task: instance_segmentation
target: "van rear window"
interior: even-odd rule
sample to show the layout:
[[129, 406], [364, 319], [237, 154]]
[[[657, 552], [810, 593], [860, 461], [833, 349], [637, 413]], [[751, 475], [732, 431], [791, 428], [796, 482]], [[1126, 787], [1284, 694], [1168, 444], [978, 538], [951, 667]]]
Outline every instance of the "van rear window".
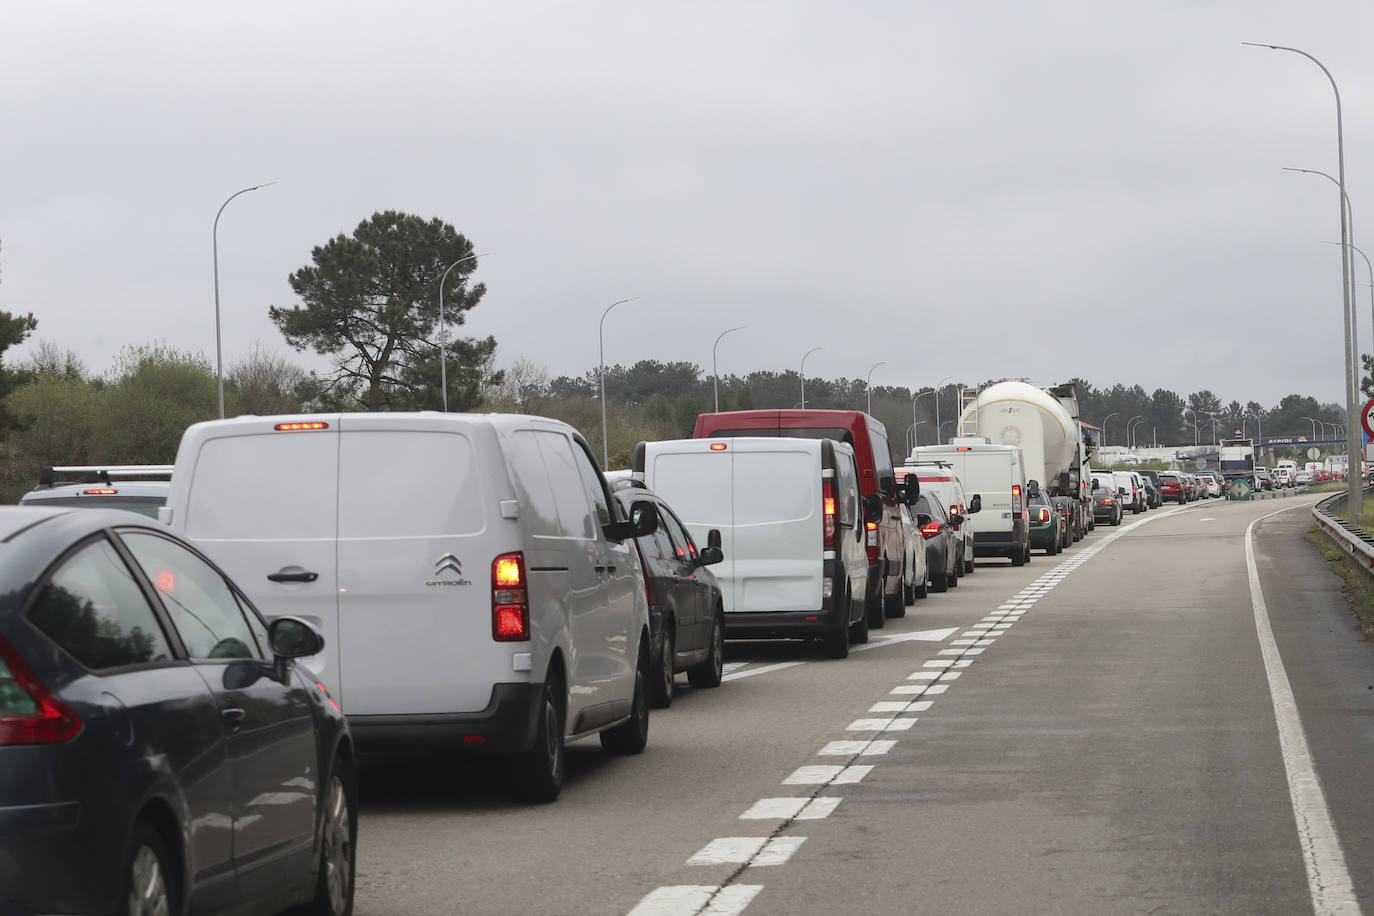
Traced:
[[282, 540], [332, 538], [336, 535], [336, 501], [337, 437], [331, 433], [300, 435], [267, 435], [235, 436], [206, 440], [196, 459], [184, 521], [190, 536], [215, 539], [269, 536]]
[[465, 435], [449, 432], [387, 431], [349, 431], [340, 435], [338, 537], [371, 539], [479, 533], [485, 526], [483, 476], [476, 472], [472, 445]]

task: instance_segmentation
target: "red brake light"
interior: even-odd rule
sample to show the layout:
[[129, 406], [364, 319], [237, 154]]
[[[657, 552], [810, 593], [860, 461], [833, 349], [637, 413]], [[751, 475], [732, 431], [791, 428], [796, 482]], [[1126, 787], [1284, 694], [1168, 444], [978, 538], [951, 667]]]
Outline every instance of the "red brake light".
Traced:
[[83, 495], [117, 495], [118, 490], [113, 488], [92, 488], [83, 491]]
[[955, 448], [958, 451], [970, 451], [972, 447], [964, 446], [959, 446]]
[[717, 442], [709, 444], [709, 449], [713, 451], [723, 451], [727, 449], [727, 443]]
[[942, 531], [942, 523], [938, 521], [932, 521], [920, 528], [923, 538], [928, 539], [935, 537]]
[[281, 423], [274, 426], [274, 431], [298, 431], [319, 430], [328, 429], [330, 425], [326, 422], [318, 421], [311, 421], [309, 422], [293, 422]]
[[1012, 497], [1012, 512], [1013, 518], [1022, 518], [1022, 487], [1017, 484], [1013, 484], [1011, 491]]
[[498, 556], [493, 560], [492, 567], [493, 638], [497, 641], [527, 641], [530, 637], [530, 622], [524, 558], [522, 552], [513, 552]]
[[62, 743], [76, 736], [83, 727], [79, 716], [47, 690], [9, 644], [0, 637], [0, 746]]

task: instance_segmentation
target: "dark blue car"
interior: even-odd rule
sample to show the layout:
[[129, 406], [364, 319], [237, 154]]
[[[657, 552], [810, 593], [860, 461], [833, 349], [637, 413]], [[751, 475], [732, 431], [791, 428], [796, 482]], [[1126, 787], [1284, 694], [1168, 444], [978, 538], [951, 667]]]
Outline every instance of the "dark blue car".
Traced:
[[324, 688], [292, 659], [318, 653], [324, 640], [309, 623], [287, 616], [267, 624], [232, 582], [189, 543], [152, 520], [127, 511], [0, 507], [0, 913], [269, 913], [303, 902], [315, 913], [344, 916], [352, 909], [356, 830], [355, 773], [350, 735], [344, 717]]

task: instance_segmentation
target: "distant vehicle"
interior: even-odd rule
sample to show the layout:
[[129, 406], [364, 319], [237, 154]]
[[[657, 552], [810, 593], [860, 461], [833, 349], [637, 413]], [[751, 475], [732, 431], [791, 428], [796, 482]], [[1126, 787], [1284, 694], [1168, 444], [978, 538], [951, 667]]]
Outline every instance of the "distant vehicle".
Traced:
[[657, 530], [656, 504], [636, 499], [627, 516], [612, 495], [584, 438], [565, 422], [531, 416], [421, 412], [377, 412], [240, 418], [195, 423], [183, 433], [164, 517], [174, 530], [190, 535], [264, 607], [320, 621], [326, 650], [303, 663], [342, 699], [356, 743], [366, 752], [407, 753], [438, 751], [504, 755], [512, 790], [529, 801], [552, 802], [564, 783], [566, 742], [596, 736], [609, 755], [638, 755], [647, 744], [651, 646], [646, 591], [633, 540]]
[[654, 532], [635, 538], [636, 549], [644, 575], [652, 641], [650, 691], [654, 708], [669, 708], [673, 699], [675, 674], [685, 672], [694, 688], [719, 687], [723, 673], [725, 621], [720, 587], [708, 567], [723, 561], [719, 531], [708, 531], [708, 544], [700, 549], [668, 503], [636, 481], [621, 481], [614, 494], [627, 516], [634, 512], [635, 500], [648, 500], [657, 506], [659, 525]]
[[1115, 526], [1120, 524], [1122, 516], [1122, 509], [1119, 495], [1114, 487], [1104, 484], [1101, 478], [1094, 480], [1092, 490], [1094, 519]]
[[1297, 461], [1289, 459], [1283, 459], [1275, 461], [1275, 469], [1279, 471], [1286, 471], [1288, 484], [1290, 486], [1298, 470], [1298, 465]]
[[1269, 470], [1267, 467], [1257, 466], [1253, 470], [1254, 478], [1256, 482], [1256, 489], [1261, 489], [1265, 491], [1270, 491], [1274, 490], [1274, 482]]
[[956, 530], [957, 567], [961, 576], [973, 572], [976, 566], [975, 553], [975, 523], [971, 517], [981, 511], [981, 498], [976, 494], [971, 497], [966, 495], [961, 483], [949, 465], [942, 463], [919, 465], [902, 465], [894, 468], [899, 484], [903, 483], [908, 474], [916, 474], [922, 490], [936, 492], [951, 515], [964, 515], [964, 521]]
[[1297, 471], [1294, 477], [1294, 481], [1295, 485], [1300, 486], [1310, 485], [1313, 481], [1313, 476], [1311, 472], [1305, 469]]
[[[298, 659], [319, 654], [324, 638], [308, 621], [286, 615], [267, 622], [238, 587], [192, 543], [145, 516], [125, 511], [76, 511], [67, 507], [0, 507], [0, 579], [10, 591], [0, 599], [0, 894], [4, 913], [98, 913], [275, 912], [307, 902], [311, 913], [343, 916], [353, 907], [357, 830], [355, 753], [347, 724], [337, 703]], [[432, 635], [418, 628], [416, 642]]]
[[1038, 487], [1032, 487], [1028, 498], [1030, 535], [1032, 548], [1043, 549], [1048, 556], [1059, 554], [1063, 540], [1062, 532], [1065, 526], [1064, 520], [1052, 506], [1049, 500]]
[[20, 499], [20, 505], [67, 506], [86, 508], [116, 508], [129, 510], [156, 519], [158, 508], [166, 503], [173, 467], [168, 465], [95, 466], [58, 466], [41, 468], [39, 485]]
[[906, 547], [903, 586], [905, 603], [910, 605], [917, 599], [927, 598], [929, 575], [926, 552], [925, 539], [910, 507], [904, 503], [900, 507], [903, 517], [905, 543]]
[[974, 547], [976, 556], [1008, 556], [1013, 566], [1021, 566], [1029, 559], [1030, 553], [1025, 497], [1027, 484], [1023, 454], [1018, 446], [991, 444], [979, 437], [956, 437], [949, 444], [914, 447], [911, 452], [911, 463], [918, 465], [935, 462], [947, 463], [959, 479], [966, 494], [980, 499], [981, 512], [974, 530]]
[[860, 497], [877, 496], [883, 508], [881, 515], [868, 517], [864, 522], [869, 571], [865, 594], [869, 627], [882, 628], [887, 616], [896, 616], [903, 606], [901, 559], [904, 548], [898, 495], [890, 447], [884, 425], [868, 414], [858, 411], [824, 410], [748, 410], [699, 414], [692, 438], [753, 437], [766, 436], [834, 439], [852, 447], [859, 474]]
[[1256, 482], [1255, 477], [1254, 447], [1252, 440], [1244, 438], [1220, 439], [1218, 445], [1218, 457], [1224, 483], [1229, 486], [1230, 482], [1237, 478], [1244, 478], [1254, 486]]
[[[709, 531], [718, 531], [725, 559], [713, 569], [721, 591], [727, 639], [819, 639], [828, 658], [846, 658], [850, 644], [867, 642], [869, 629], [866, 586], [869, 579], [865, 521], [884, 511], [878, 495], [861, 499], [858, 470], [851, 445], [827, 438], [754, 437], [744, 436], [683, 439], [640, 443], [635, 449], [634, 470], [644, 483], [673, 505], [695, 538], [709, 537]], [[892, 559], [900, 574], [904, 549]]]

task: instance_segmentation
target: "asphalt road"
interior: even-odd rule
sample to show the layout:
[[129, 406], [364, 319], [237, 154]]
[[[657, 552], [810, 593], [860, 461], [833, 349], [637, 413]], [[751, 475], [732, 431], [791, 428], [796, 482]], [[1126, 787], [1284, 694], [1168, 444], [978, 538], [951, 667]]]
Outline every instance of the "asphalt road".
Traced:
[[[731, 644], [726, 683], [716, 690], [692, 690], [681, 677], [674, 706], [652, 715], [649, 750], [637, 758], [605, 758], [595, 740], [569, 746], [569, 780], [558, 803], [532, 807], [508, 801], [498, 768], [445, 759], [372, 765], [363, 772], [357, 907], [359, 916], [414, 914], [963, 913], [1260, 913], [1355, 912], [1374, 897], [1374, 808], [1364, 782], [1374, 754], [1374, 647], [1360, 639], [1334, 576], [1304, 540], [1314, 497], [1251, 503], [1210, 501], [1128, 517], [1120, 528], [1101, 527], [1067, 552], [1018, 568], [990, 560], [952, 591], [920, 601], [847, 659], [833, 662], [801, 644]], [[1244, 546], [1249, 523], [1277, 511], [1253, 526], [1255, 566], [1266, 613], [1256, 615]]]

